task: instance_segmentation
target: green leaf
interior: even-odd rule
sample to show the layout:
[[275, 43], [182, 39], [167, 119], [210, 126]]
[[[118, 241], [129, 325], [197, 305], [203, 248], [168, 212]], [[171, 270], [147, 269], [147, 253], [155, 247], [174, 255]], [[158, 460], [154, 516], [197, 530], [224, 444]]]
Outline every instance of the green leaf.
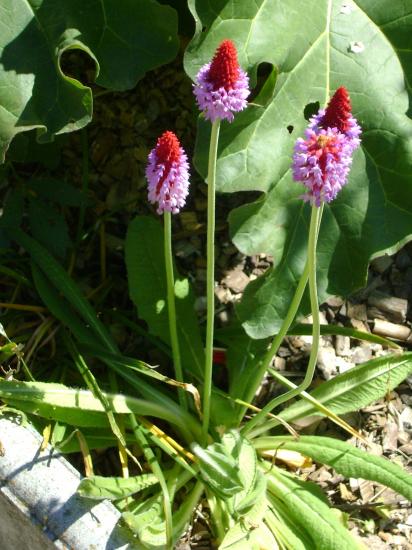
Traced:
[[311, 537], [301, 526], [291, 520], [290, 516], [286, 507], [281, 504], [279, 500], [276, 501], [272, 495], [268, 494], [267, 497], [270, 504], [269, 509], [265, 515], [265, 520], [271, 531], [276, 537], [277, 541], [284, 545], [284, 548], [288, 550], [305, 550], [310, 547], [311, 541]]
[[[267, 508], [267, 503], [265, 495], [266, 489], [266, 483], [264, 483], [263, 490], [256, 494], [254, 503], [250, 511], [246, 515], [241, 517], [228, 531], [219, 546], [219, 550], [260, 550], [263, 548], [277, 548], [276, 542], [271, 532], [263, 521], [263, 517]], [[265, 479], [262, 473], [262, 479]]]
[[115, 500], [127, 497], [139, 492], [159, 482], [154, 474], [142, 474], [128, 478], [116, 477], [93, 476], [82, 479], [78, 487], [77, 492], [83, 497], [99, 500], [107, 499], [111, 500]]
[[343, 526], [325, 501], [325, 498], [316, 484], [303, 481], [295, 477], [282, 472], [281, 470], [267, 463], [263, 465], [267, 473], [269, 492], [287, 508], [290, 518], [298, 524], [303, 526], [305, 530], [312, 538], [311, 550], [356, 550], [360, 547]]
[[20, 188], [13, 188], [8, 194], [5, 201], [2, 214], [0, 220], [0, 227], [13, 229], [21, 224], [22, 219], [24, 214], [24, 194]]
[[[401, 350], [401, 346], [386, 338], [367, 332], [354, 329], [350, 327], [344, 327], [336, 325], [320, 325], [320, 331], [321, 335], [340, 335], [363, 341], [375, 343], [394, 349]], [[288, 335], [311, 335], [313, 330], [313, 325], [309, 323], [302, 323], [294, 326], [288, 330]]]
[[[402, 355], [383, 356], [359, 365], [328, 381], [323, 383], [309, 394], [316, 399], [334, 413], [338, 415], [357, 410], [383, 397], [390, 391], [399, 385], [412, 371], [412, 353], [406, 353]], [[307, 401], [300, 400], [291, 405], [279, 413], [279, 417], [288, 423], [300, 418], [313, 415], [321, 415], [320, 411]]]
[[[102, 349], [101, 341], [91, 328], [89, 323], [85, 323], [82, 318], [73, 311], [71, 302], [65, 300], [38, 267], [32, 262], [33, 278], [37, 291], [50, 312], [66, 326], [70, 329], [87, 354], [100, 359], [123, 378], [136, 390], [147, 399], [157, 402], [170, 411], [171, 414], [180, 414], [179, 407], [172, 398], [165, 395], [152, 384], [145, 381], [130, 369], [146, 374], [150, 373], [153, 377], [164, 381], [161, 375], [142, 362], [129, 358], [125, 358], [120, 354], [106, 351], [107, 345]], [[185, 423], [191, 423], [193, 430], [195, 425], [188, 418]]]
[[240, 476], [238, 454], [237, 452], [232, 453], [221, 443], [214, 443], [210, 445], [205, 449], [194, 442], [191, 447], [199, 462], [200, 471], [203, 479], [214, 493], [222, 499], [228, 499], [243, 489], [243, 484]]
[[64, 334], [64, 340], [69, 352], [87, 387], [92, 393], [101, 403], [105, 411], [112, 431], [122, 446], [126, 446], [125, 438], [116, 420], [109, 402], [105, 395], [100, 388], [98, 382], [86, 363], [84, 359], [77, 349], [70, 337]]
[[[232, 517], [240, 523], [233, 533], [235, 539], [249, 537], [250, 524], [257, 523], [261, 521], [266, 510], [266, 502], [265, 498], [266, 486], [266, 479], [258, 469], [258, 462], [256, 452], [252, 444], [246, 439], [241, 437], [237, 431], [233, 430], [223, 435], [221, 442], [216, 442], [210, 445], [206, 449], [197, 444], [192, 444], [192, 450], [199, 460], [199, 466], [202, 477], [214, 494], [226, 501], [227, 508], [232, 511]], [[228, 540], [233, 540], [231, 535]], [[245, 521], [243, 525], [241, 518]]]
[[[28, 382], [8, 381], [0, 379], [0, 398], [7, 403], [37, 415], [74, 425], [83, 426], [108, 426], [107, 415], [100, 399], [94, 396], [91, 391], [71, 388], [60, 384], [37, 382]], [[128, 415], [132, 413], [143, 416], [151, 416], [160, 418], [178, 426], [188, 441], [194, 438], [189, 434], [191, 429], [196, 430], [197, 425], [193, 421], [192, 417], [183, 411], [176, 408], [173, 412], [159, 402], [154, 402], [120, 394], [110, 394], [101, 392], [113, 413]]]
[[144, 548], [155, 549], [159, 550], [165, 547], [166, 540], [165, 533], [165, 523], [163, 513], [162, 495], [158, 494], [147, 499], [143, 502], [138, 504], [132, 512], [127, 511], [122, 514], [123, 519], [132, 531], [136, 533], [139, 539], [143, 543]]
[[[250, 382], [255, 376], [256, 367], [263, 358], [268, 348], [270, 339], [253, 340], [246, 334], [240, 323], [236, 322], [228, 326], [215, 330], [215, 339], [227, 347], [227, 368], [229, 373], [230, 393], [231, 397], [236, 398], [242, 398], [245, 394], [245, 389], [249, 386]], [[340, 334], [361, 340], [372, 341], [393, 348], [400, 349], [398, 345], [391, 341], [372, 334], [361, 331], [357, 331], [347, 327], [341, 327], [333, 325], [321, 325], [320, 330], [322, 334]], [[301, 324], [293, 326], [288, 332], [288, 334], [311, 334], [311, 330], [312, 326], [307, 324]], [[237, 406], [237, 412], [244, 410], [241, 406]], [[229, 425], [228, 420], [224, 424]]]
[[62, 297], [58, 290], [54, 287], [34, 261], [31, 264], [33, 279], [36, 289], [41, 299], [53, 316], [67, 326], [75, 336], [78, 341], [85, 343], [93, 344], [99, 347], [100, 340], [91, 329], [89, 325], [83, 321], [81, 317], [73, 310], [70, 303]]
[[385, 458], [373, 455], [368, 452], [358, 449], [347, 443], [333, 438], [314, 436], [301, 436], [296, 440], [290, 437], [278, 436], [257, 439], [254, 443], [257, 450], [273, 450], [279, 446], [283, 449], [293, 450], [310, 457], [317, 462], [331, 466], [339, 473], [347, 477], [368, 479], [387, 486], [404, 496], [410, 501], [412, 500], [412, 476], [397, 465]]
[[153, 0], [124, 0], [120, 3], [115, 0], [71, 0], [62, 6], [60, 0], [2, 0], [2, 30], [0, 40], [0, 148], [0, 162], [4, 161], [4, 154], [11, 140], [17, 133], [35, 128], [39, 128], [39, 138], [44, 141], [52, 139], [55, 134], [66, 133], [84, 127], [92, 118], [92, 94], [91, 89], [72, 77], [65, 75], [62, 70], [62, 57], [66, 52], [75, 49], [84, 51], [96, 65], [96, 84], [114, 90], [132, 89], [147, 71], [172, 60], [178, 52], [177, 21], [176, 12], [168, 6], [162, 6]]
[[[62, 451], [65, 454], [77, 452], [80, 452], [80, 448], [79, 441], [72, 427], [65, 424], [56, 423], [55, 428], [53, 430], [51, 440], [51, 445]], [[106, 448], [118, 446], [118, 440], [107, 427], [101, 428], [91, 427], [93, 428], [82, 428], [81, 432], [89, 450]], [[129, 432], [126, 436], [126, 442], [128, 445], [135, 442], [134, 437]], [[64, 434], [60, 434], [60, 428], [65, 428]], [[57, 425], [59, 428], [55, 434]]]
[[[162, 227], [156, 219], [144, 216], [137, 216], [129, 226], [125, 246], [126, 262], [130, 295], [138, 310], [139, 317], [146, 321], [151, 332], [168, 344], [170, 341], [169, 328], [167, 312], [167, 289], [164, 254], [164, 236]], [[176, 310], [179, 321], [178, 330], [183, 365], [187, 372], [191, 372], [198, 377], [202, 376], [204, 360], [204, 352], [196, 315], [194, 309], [194, 299], [187, 280], [176, 277]]]
[[242, 478], [244, 489], [229, 499], [228, 504], [228, 509], [233, 510], [232, 517], [236, 522], [227, 532], [219, 548], [223, 549], [244, 550], [276, 547], [272, 534], [266, 526], [263, 519], [267, 511], [267, 504], [266, 491], [267, 486], [265, 474], [257, 469], [257, 462], [256, 452], [248, 441], [243, 440], [239, 458], [239, 471]]
[[[291, 160], [295, 139], [303, 135], [307, 122], [304, 116], [306, 106], [317, 102], [322, 106], [340, 85], [346, 86], [352, 98], [353, 110], [363, 129], [362, 145], [355, 155], [348, 184], [333, 203], [326, 205], [318, 246], [318, 285], [320, 302], [331, 294], [346, 295], [365, 284], [368, 261], [382, 251], [393, 252], [411, 237], [412, 215], [412, 129], [408, 77], [411, 67], [412, 27], [412, 7], [402, 2], [363, 0], [349, 3], [349, 9], [342, 9], [342, 0], [307, 0], [303, 6], [293, 0], [261, 0], [240, 3], [235, 0], [192, 1], [192, 7], [197, 13], [197, 32], [186, 52], [185, 67], [192, 79], [200, 67], [210, 60], [216, 47], [223, 38], [232, 38], [237, 45], [240, 63], [255, 83], [256, 68], [262, 63], [273, 64], [278, 72], [273, 95], [265, 94], [264, 100], [257, 97], [247, 110], [237, 115], [233, 124], [222, 124], [217, 169], [217, 187], [222, 192], [261, 191], [262, 195], [256, 202], [237, 208], [230, 216], [231, 233], [236, 246], [245, 254], [268, 253], [274, 256], [274, 268], [247, 286], [237, 312], [248, 334], [254, 338], [263, 338], [277, 332], [288, 308], [306, 259], [309, 209], [299, 197], [305, 188], [291, 179]], [[205, 177], [210, 125], [200, 118], [195, 163]], [[360, 52], [352, 47], [359, 41], [365, 48]], [[306, 300], [301, 313], [309, 312]]]
[[64, 259], [67, 249], [70, 245], [71, 241], [69, 236], [68, 227], [64, 217], [51, 204], [39, 199], [31, 199], [29, 203], [28, 213], [31, 232], [36, 240], [46, 247], [49, 252], [59, 259]]
[[[177, 402], [173, 399], [171, 395], [165, 393], [155, 386], [152, 381], [147, 381], [135, 371], [134, 365], [142, 363], [133, 359], [131, 364], [127, 358], [102, 351], [98, 351], [99, 348], [87, 346], [82, 348], [86, 353], [98, 358], [127, 382], [129, 386], [145, 398], [159, 404], [173, 416], [181, 417], [184, 412]], [[199, 438], [201, 431], [201, 425], [189, 414], [185, 414], [185, 423]], [[147, 369], [144, 374], [148, 374]]]
[[52, 142], [39, 144], [36, 139], [36, 130], [17, 134], [13, 140], [7, 152], [8, 161], [20, 163], [35, 163], [40, 164], [51, 170], [56, 169], [60, 163], [61, 153], [61, 149], [66, 140], [64, 135], [59, 136]]
[[28, 251], [34, 261], [53, 285], [61, 292], [71, 305], [83, 318], [103, 344], [112, 352], [117, 351], [113, 341], [102, 322], [98, 319], [96, 314], [88, 302], [81, 293], [77, 286], [60, 264], [52, 257], [44, 247], [21, 230], [16, 228], [11, 231], [9, 236]]
[[261, 521], [265, 512], [267, 503], [265, 499], [266, 487], [266, 480], [262, 473], [258, 468], [258, 461], [255, 448], [247, 439], [240, 437], [238, 431], [231, 431], [223, 435], [222, 442], [226, 450], [230, 452], [238, 464], [239, 476], [242, 485], [242, 489], [234, 494], [229, 501], [229, 507], [233, 512], [234, 519], [244, 518], [245, 523], [257, 523]]
[[[162, 512], [162, 504], [161, 495], [155, 495], [134, 506], [133, 511], [129, 511], [123, 512], [122, 516], [129, 527], [137, 534], [139, 539], [143, 544], [145, 548], [161, 550], [165, 549], [165, 523]], [[186, 529], [203, 491], [203, 486], [199, 483], [185, 495], [185, 499], [178, 509], [173, 514], [173, 537], [176, 544]]]
[[82, 191], [62, 180], [50, 178], [34, 178], [29, 181], [27, 185], [32, 193], [46, 200], [65, 206], [79, 207], [85, 204], [89, 204], [92, 202], [86, 199]]
[[[142, 361], [128, 357], [123, 356], [120, 354], [113, 354], [92, 346], [83, 346], [80, 347], [85, 353], [97, 358], [104, 362], [113, 368], [114, 366], [119, 371], [131, 370], [157, 380], [173, 387], [182, 387], [184, 391], [190, 392], [196, 404], [200, 403], [200, 397], [196, 388], [191, 384], [184, 384], [162, 374], [156, 370], [156, 368]], [[147, 395], [148, 398], [159, 399], [160, 391], [156, 397], [154, 391], [151, 395]], [[144, 390], [140, 382], [140, 390], [143, 395], [146, 395]], [[174, 402], [173, 405], [177, 406]], [[169, 406], [171, 405], [169, 401]]]

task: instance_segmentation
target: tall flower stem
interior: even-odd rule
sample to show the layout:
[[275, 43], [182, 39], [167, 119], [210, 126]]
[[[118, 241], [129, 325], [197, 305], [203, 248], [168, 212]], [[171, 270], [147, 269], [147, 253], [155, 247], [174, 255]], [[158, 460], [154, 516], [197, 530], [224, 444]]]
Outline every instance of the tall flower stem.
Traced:
[[210, 419], [210, 411], [212, 380], [213, 360], [214, 310], [215, 312], [214, 293], [215, 234], [215, 192], [216, 170], [217, 153], [220, 124], [220, 119], [217, 119], [212, 125], [209, 153], [208, 172], [207, 180], [208, 188], [207, 240], [207, 315], [206, 338], [205, 365], [203, 399], [203, 416], [202, 435], [203, 443], [206, 445]]
[[[258, 366], [257, 371], [253, 376], [253, 380], [250, 383], [244, 398], [244, 402], [251, 403], [265, 373], [270, 365], [295, 317], [301, 301], [308, 279], [308, 261], [306, 261], [305, 266], [286, 316], [278, 332], [272, 342], [264, 357]], [[242, 430], [249, 431], [247, 423]], [[241, 412], [241, 417], [244, 414], [245, 408], [243, 408]]]
[[[174, 282], [173, 262], [171, 228], [171, 213], [165, 210], [164, 215], [164, 248], [166, 272], [169, 328], [175, 376], [176, 381], [183, 382], [183, 376], [179, 343], [177, 330]], [[181, 388], [178, 388], [179, 402], [186, 411], [188, 408], [186, 394]]]
[[[307, 369], [303, 380], [301, 384], [295, 388], [273, 399], [256, 415], [242, 428], [242, 434], [245, 435], [260, 422], [265, 419], [266, 415], [279, 405], [305, 391], [311, 383], [313, 378], [318, 354], [320, 335], [320, 325], [318, 303], [316, 275], [316, 248], [319, 229], [323, 208], [323, 203], [321, 207], [312, 206], [308, 246], [308, 256], [304, 271], [302, 275], [287, 315], [279, 333], [275, 338], [263, 361], [261, 369], [263, 374], [269, 366], [280, 344], [287, 332], [293, 320], [301, 301], [307, 280], [309, 280], [309, 289], [311, 309], [313, 319], [312, 338], [312, 346]], [[249, 402], [253, 397], [253, 395], [245, 401]]]

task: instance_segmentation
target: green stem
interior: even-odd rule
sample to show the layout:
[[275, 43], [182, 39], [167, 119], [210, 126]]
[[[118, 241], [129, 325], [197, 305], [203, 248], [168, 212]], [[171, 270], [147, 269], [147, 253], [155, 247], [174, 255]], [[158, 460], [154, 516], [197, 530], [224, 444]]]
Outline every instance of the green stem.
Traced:
[[[164, 211], [164, 248], [166, 272], [167, 286], [168, 314], [170, 336], [172, 351], [175, 375], [177, 381], [183, 382], [183, 376], [180, 351], [177, 329], [176, 316], [174, 281], [173, 263], [171, 229], [171, 213]], [[180, 405], [186, 410], [188, 409], [186, 393], [179, 387], [178, 392]]]
[[189, 492], [185, 494], [184, 499], [174, 517], [174, 537], [176, 543], [179, 538], [180, 539], [193, 517], [194, 511], [204, 491], [204, 486], [201, 481], [197, 481], [193, 488]]
[[[340, 426], [347, 430], [346, 426], [343, 425], [343, 421], [332, 411], [311, 395], [305, 391], [302, 391], [300, 395], [301, 398], [309, 403], [322, 414], [330, 419]], [[269, 419], [262, 425], [256, 427], [253, 431], [249, 432], [249, 438], [254, 439], [263, 433], [268, 432], [273, 428], [281, 424], [279, 417]], [[298, 388], [298, 386], [271, 367], [269, 369], [270, 374], [277, 380], [288, 388], [293, 389]], [[255, 439], [254, 446], [257, 443]]]
[[168, 486], [161, 467], [145, 436], [145, 429], [137, 423], [135, 416], [132, 413], [129, 417], [131, 426], [135, 437], [145, 457], [148, 464], [152, 470], [153, 474], [157, 477], [163, 494], [163, 500], [166, 531], [166, 546], [167, 550], [173, 550], [173, 532], [172, 509]]
[[212, 125], [209, 153], [208, 174], [207, 178], [208, 190], [207, 238], [207, 315], [206, 338], [205, 368], [204, 377], [203, 404], [203, 417], [202, 436], [203, 442], [206, 446], [210, 419], [210, 408], [212, 381], [213, 359], [214, 308], [214, 267], [215, 245], [214, 241], [215, 233], [215, 192], [216, 170], [217, 153], [220, 123], [220, 119], [217, 119]]
[[81, 132], [82, 158], [82, 187], [81, 191], [82, 195], [82, 201], [80, 207], [78, 222], [77, 232], [76, 237], [76, 245], [78, 246], [82, 238], [82, 235], [85, 217], [85, 212], [87, 201], [87, 195], [89, 187], [89, 150], [87, 128], [84, 128]]
[[[303, 380], [299, 386], [273, 399], [256, 415], [242, 428], [242, 434], [245, 435], [260, 422], [265, 419], [266, 415], [279, 405], [301, 393], [302, 391], [306, 390], [312, 381], [317, 360], [320, 335], [320, 328], [316, 276], [316, 247], [321, 218], [323, 210], [323, 204], [320, 208], [316, 206], [312, 206], [308, 246], [308, 257], [304, 272], [301, 277], [300, 281], [291, 305], [280, 332], [276, 337], [263, 362], [266, 370], [269, 366], [295, 315], [302, 298], [307, 278], [309, 281], [309, 289], [311, 309], [313, 320], [313, 326], [312, 333], [313, 341], [308, 366]], [[253, 394], [249, 400], [253, 399]]]
[[[286, 316], [279, 331], [273, 340], [270, 347], [258, 367], [257, 372], [253, 373], [253, 381], [249, 384], [248, 391], [243, 400], [248, 403], [251, 403], [265, 373], [270, 365], [290, 327], [295, 317], [303, 295], [308, 279], [308, 262], [306, 262], [304, 269], [299, 281], [293, 298]], [[247, 423], [243, 428], [246, 434], [249, 430]], [[243, 407], [241, 414], [242, 417], [246, 409]]]

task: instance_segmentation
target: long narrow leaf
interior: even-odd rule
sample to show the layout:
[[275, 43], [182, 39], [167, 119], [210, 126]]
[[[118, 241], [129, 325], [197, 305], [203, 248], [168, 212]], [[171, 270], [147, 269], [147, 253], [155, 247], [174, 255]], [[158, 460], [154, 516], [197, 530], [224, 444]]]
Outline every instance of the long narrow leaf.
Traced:
[[34, 261], [50, 281], [64, 296], [90, 326], [96, 334], [107, 347], [111, 351], [116, 352], [116, 347], [112, 339], [88, 302], [81, 293], [77, 286], [60, 264], [54, 259], [44, 247], [21, 230], [16, 228], [10, 233], [10, 237], [14, 239], [17, 243], [28, 251]]
[[397, 465], [384, 458], [376, 456], [361, 450], [345, 442], [326, 437], [314, 436], [301, 436], [297, 441], [287, 436], [275, 436], [256, 439], [254, 443], [257, 450], [273, 450], [280, 446], [284, 449], [294, 450], [310, 457], [317, 462], [329, 465], [346, 477], [361, 478], [378, 482], [391, 488], [412, 501], [412, 476]]
[[154, 474], [143, 474], [138, 476], [134, 476], [129, 478], [113, 477], [93, 476], [82, 479], [77, 490], [81, 496], [97, 500], [109, 499], [110, 500], [115, 500], [128, 497], [141, 491], [157, 483], [158, 480]]
[[[401, 355], [383, 356], [355, 367], [322, 384], [309, 394], [336, 414], [342, 414], [353, 411], [366, 406], [372, 402], [385, 396], [385, 394], [400, 384], [412, 371], [412, 353], [405, 353]], [[306, 401], [301, 400], [284, 409], [279, 415], [284, 421], [290, 422], [306, 416], [322, 414], [312, 404]]]
[[191, 384], [177, 381], [158, 372], [155, 368], [143, 361], [117, 354], [106, 352], [93, 346], [82, 345], [81, 348], [85, 354], [89, 354], [111, 365], [115, 364], [120, 368], [130, 369], [147, 376], [172, 386], [178, 387], [191, 393], [198, 408], [199, 409], [200, 398], [198, 390]]
[[[64, 422], [71, 423], [64, 415], [75, 417], [80, 413], [85, 416], [83, 422], [77, 425], [90, 426], [96, 425], [87, 423], [87, 414], [93, 415], [95, 421], [100, 418], [98, 413], [103, 413], [103, 419], [97, 425], [107, 425], [105, 410], [100, 400], [95, 397], [90, 391], [70, 388], [63, 385], [38, 382], [24, 382], [0, 380], [0, 398], [7, 403], [12, 403], [17, 406], [29, 405], [33, 409], [29, 412], [42, 411], [42, 407], [49, 407], [49, 413], [51, 417]], [[111, 394], [103, 393], [111, 409], [117, 414], [136, 414], [144, 416], [152, 416], [163, 419], [177, 425], [189, 440], [193, 439], [190, 430], [191, 426], [188, 422], [189, 415], [177, 409], [172, 412], [158, 403], [119, 394]]]
[[[358, 330], [348, 327], [343, 327], [336, 325], [320, 325], [320, 331], [321, 335], [340, 335], [355, 339], [379, 344], [383, 346], [398, 350], [402, 349], [398, 344], [386, 338], [367, 332]], [[312, 324], [301, 323], [303, 324], [298, 324], [291, 328], [288, 332], [289, 335], [312, 335]]]
[[69, 302], [60, 294], [58, 290], [50, 281], [34, 261], [31, 262], [33, 279], [37, 292], [45, 305], [53, 316], [70, 329], [70, 330], [79, 342], [86, 343], [97, 346], [101, 345], [100, 339], [90, 327], [72, 308]]
[[76, 347], [69, 337], [67, 335], [65, 342], [67, 346], [75, 364], [89, 389], [93, 394], [101, 403], [106, 413], [112, 431], [123, 447], [127, 446], [126, 444], [124, 436], [116, 421], [113, 411], [107, 398], [100, 388], [95, 377], [88, 367], [82, 356], [81, 356]]
[[297, 523], [302, 525], [312, 538], [311, 550], [356, 550], [360, 547], [344, 527], [320, 494], [320, 490], [315, 484], [303, 481], [286, 473], [268, 463], [262, 463], [267, 473], [269, 492], [284, 503], [291, 518]]
[[173, 542], [173, 530], [172, 507], [169, 490], [167, 484], [163, 471], [156, 457], [147, 440], [144, 427], [138, 424], [134, 415], [130, 415], [130, 421], [135, 438], [143, 453], [154, 475], [157, 479], [160, 485], [163, 496], [163, 509], [165, 521], [165, 528], [164, 533], [165, 537], [166, 547], [172, 548]]
[[100, 359], [125, 380], [141, 395], [146, 399], [150, 400], [159, 404], [165, 409], [169, 410], [171, 415], [175, 415], [185, 417], [187, 426], [189, 426], [192, 432], [198, 435], [201, 433], [201, 427], [198, 421], [190, 414], [185, 411], [168, 395], [161, 391], [151, 383], [145, 380], [136, 372], [130, 369], [125, 369], [124, 366], [115, 361], [111, 361], [109, 353], [107, 357], [103, 354]]

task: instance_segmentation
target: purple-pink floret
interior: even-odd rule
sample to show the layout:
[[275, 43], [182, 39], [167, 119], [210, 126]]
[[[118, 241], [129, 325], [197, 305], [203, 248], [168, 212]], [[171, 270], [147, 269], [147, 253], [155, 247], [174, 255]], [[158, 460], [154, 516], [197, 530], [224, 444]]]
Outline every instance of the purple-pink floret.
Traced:
[[208, 63], [201, 68], [197, 75], [197, 81], [194, 87], [194, 93], [200, 110], [204, 112], [205, 118], [213, 122], [217, 119], [225, 119], [232, 123], [234, 116], [233, 112], [239, 112], [247, 107], [247, 98], [250, 94], [249, 87], [249, 79], [246, 73], [240, 67], [238, 78], [231, 89], [227, 89], [222, 86], [216, 88], [209, 80], [209, 71], [211, 63]]
[[[148, 164], [146, 168], [146, 176], [148, 183], [148, 200], [152, 203], [158, 205], [157, 209], [157, 213], [162, 214], [165, 210], [176, 215], [185, 204], [189, 189], [189, 167], [184, 149], [179, 144], [177, 139], [172, 132], [166, 132], [158, 141], [157, 146], [152, 150], [148, 156]], [[164, 147], [164, 137], [168, 138], [167, 145], [170, 140], [170, 134], [177, 140], [172, 142], [173, 154], [169, 154], [165, 159], [164, 150], [159, 148], [159, 143], [163, 140], [162, 144]]]
[[[348, 115], [346, 122], [346, 130], [342, 133], [350, 140], [350, 144], [354, 151], [361, 143], [360, 137], [361, 133], [361, 129], [355, 118], [351, 115]], [[326, 109], [320, 109], [317, 114], [310, 119], [308, 128], [309, 128], [317, 132], [322, 129], [322, 121], [325, 116]]]
[[200, 110], [204, 112], [205, 118], [213, 122], [219, 119], [225, 119], [232, 123], [234, 117], [234, 112], [239, 112], [247, 107], [247, 102], [246, 100], [250, 93], [249, 88], [249, 78], [239, 65], [236, 46], [233, 41], [229, 39], [225, 39], [219, 45], [211, 62], [203, 66], [197, 74], [196, 84], [194, 86], [194, 93]]
[[[356, 120], [351, 114], [349, 96], [344, 88], [340, 88], [332, 99], [327, 110], [321, 110], [311, 119], [308, 127], [305, 132], [305, 138], [298, 138], [295, 145], [293, 159], [293, 176], [295, 181], [302, 182], [308, 190], [302, 197], [305, 201], [309, 201], [319, 207], [324, 202], [331, 202], [346, 183], [352, 161], [353, 152], [360, 144], [361, 129]], [[325, 120], [329, 125], [325, 127]]]

